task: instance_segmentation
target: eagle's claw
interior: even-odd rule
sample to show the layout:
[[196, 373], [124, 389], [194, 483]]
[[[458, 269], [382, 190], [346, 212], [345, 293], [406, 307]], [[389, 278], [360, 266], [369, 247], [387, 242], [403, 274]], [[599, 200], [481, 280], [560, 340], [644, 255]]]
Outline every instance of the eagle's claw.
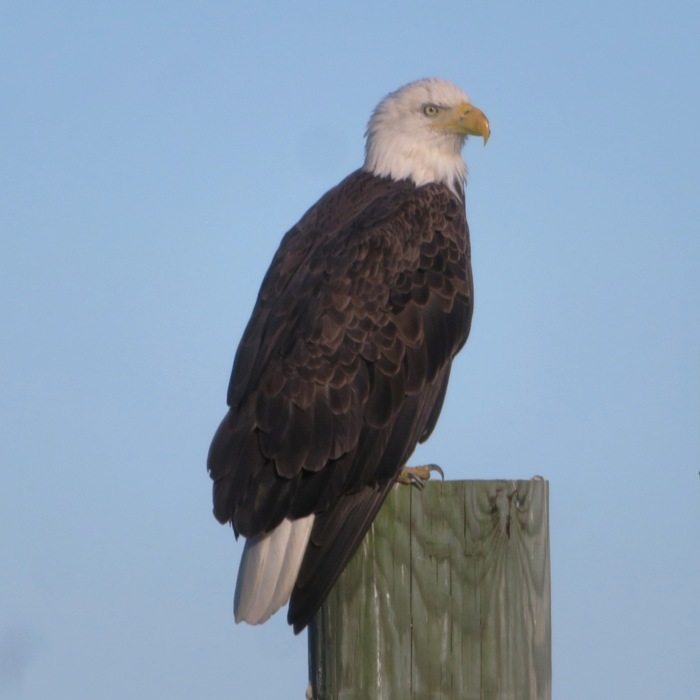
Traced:
[[420, 489], [424, 488], [425, 484], [430, 479], [430, 475], [432, 471], [439, 473], [442, 480], [444, 480], [444, 473], [441, 467], [435, 464], [429, 464], [415, 467], [403, 467], [398, 478], [399, 483], [416, 486]]

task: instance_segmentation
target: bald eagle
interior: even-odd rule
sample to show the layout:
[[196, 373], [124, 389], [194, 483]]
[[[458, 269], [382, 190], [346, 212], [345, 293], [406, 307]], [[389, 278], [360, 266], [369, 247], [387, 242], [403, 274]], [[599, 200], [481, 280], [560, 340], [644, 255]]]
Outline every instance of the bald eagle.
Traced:
[[227, 395], [228, 411], [212, 440], [207, 467], [213, 482], [214, 517], [246, 538], [236, 588], [234, 607], [235, 622], [262, 623], [289, 600], [288, 619], [296, 634], [307, 625], [359, 545], [417, 443], [429, 438], [441, 411], [453, 359], [467, 340], [472, 315], [473, 291], [464, 194], [466, 167], [460, 153], [468, 134], [489, 138], [489, 122], [461, 89], [442, 79], [425, 79], [408, 84], [384, 98], [372, 114], [366, 132], [365, 164], [324, 195], [283, 238], [267, 273], [236, 354]]

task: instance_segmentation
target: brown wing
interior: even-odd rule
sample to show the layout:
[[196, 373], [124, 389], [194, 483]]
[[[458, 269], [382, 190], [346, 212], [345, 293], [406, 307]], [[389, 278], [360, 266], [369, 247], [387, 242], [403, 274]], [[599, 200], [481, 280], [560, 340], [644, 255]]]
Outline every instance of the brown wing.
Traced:
[[266, 277], [234, 363], [228, 398], [230, 409], [213, 440], [208, 465], [214, 484], [214, 513], [221, 522], [231, 521], [236, 532], [248, 537], [272, 530], [286, 517], [297, 518], [316, 512], [315, 524], [290, 604], [289, 619], [297, 631], [305, 626], [352, 555], [417, 442], [426, 439], [435, 425], [444, 397], [451, 360], [467, 338], [471, 316], [472, 298], [468, 235], [462, 202], [439, 184], [420, 188], [357, 172], [323, 198], [284, 239]]

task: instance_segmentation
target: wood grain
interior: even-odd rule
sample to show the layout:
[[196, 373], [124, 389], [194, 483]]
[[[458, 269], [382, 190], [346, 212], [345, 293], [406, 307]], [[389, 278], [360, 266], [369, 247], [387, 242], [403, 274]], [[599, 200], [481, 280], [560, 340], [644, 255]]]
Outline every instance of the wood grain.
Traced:
[[551, 700], [551, 639], [548, 509], [548, 482], [541, 480], [430, 482], [423, 491], [401, 485], [392, 491], [365, 540], [309, 627], [309, 655], [310, 677], [315, 700], [392, 700], [399, 699]]

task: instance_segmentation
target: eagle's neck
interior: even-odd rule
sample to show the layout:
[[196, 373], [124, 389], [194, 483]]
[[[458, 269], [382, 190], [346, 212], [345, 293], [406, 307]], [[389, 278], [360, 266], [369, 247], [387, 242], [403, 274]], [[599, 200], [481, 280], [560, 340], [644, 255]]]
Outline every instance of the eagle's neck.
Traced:
[[371, 123], [367, 133], [366, 156], [363, 168], [367, 171], [381, 177], [389, 177], [395, 180], [410, 180], [417, 186], [434, 183], [443, 184], [458, 195], [462, 194], [467, 174], [467, 168], [461, 155], [464, 139], [457, 135], [448, 135], [436, 133], [426, 133], [417, 139], [415, 135], [375, 128]]

